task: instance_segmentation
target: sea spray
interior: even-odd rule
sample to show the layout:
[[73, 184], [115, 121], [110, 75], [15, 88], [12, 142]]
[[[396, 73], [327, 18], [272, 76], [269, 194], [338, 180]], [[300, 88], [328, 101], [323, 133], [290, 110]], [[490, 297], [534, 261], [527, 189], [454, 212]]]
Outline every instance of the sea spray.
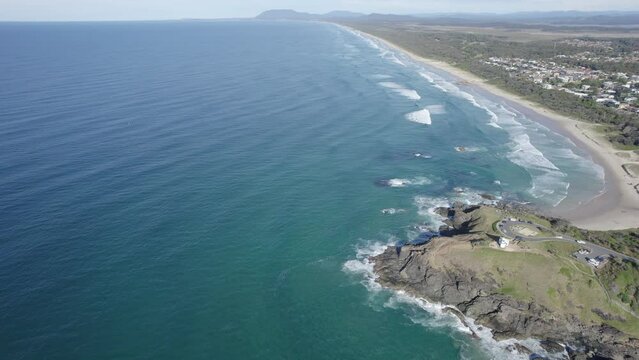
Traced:
[[421, 96], [414, 90], [406, 88], [405, 87], [394, 82], [380, 82], [379, 85], [386, 88], [390, 89], [394, 92], [408, 99], [413, 100], [420, 100]]
[[[465, 336], [474, 336], [478, 341], [478, 346], [494, 360], [524, 360], [529, 359], [529, 355], [517, 351], [514, 344], [520, 344], [537, 354], [544, 356], [550, 359], [565, 359], [566, 353], [554, 354], [548, 354], [541, 346], [539, 340], [533, 339], [515, 340], [517, 339], [496, 340], [492, 335], [492, 330], [484, 326], [479, 325], [471, 318], [455, 314], [462, 314], [455, 307], [429, 301], [426, 299], [414, 296], [402, 290], [394, 290], [383, 286], [377, 281], [379, 277], [374, 270], [374, 262], [372, 258], [382, 254], [389, 246], [396, 246], [397, 238], [387, 242], [375, 241], [367, 241], [357, 246], [355, 258], [347, 261], [343, 264], [342, 269], [345, 273], [360, 277], [360, 283], [377, 298], [384, 295], [383, 307], [400, 310], [404, 310], [405, 315], [414, 323], [429, 328], [445, 328], [453, 330]], [[470, 349], [462, 356], [472, 358], [477, 355]]]
[[421, 124], [429, 125], [432, 124], [431, 116], [430, 113], [428, 109], [424, 109], [406, 114], [406, 119], [413, 122]]

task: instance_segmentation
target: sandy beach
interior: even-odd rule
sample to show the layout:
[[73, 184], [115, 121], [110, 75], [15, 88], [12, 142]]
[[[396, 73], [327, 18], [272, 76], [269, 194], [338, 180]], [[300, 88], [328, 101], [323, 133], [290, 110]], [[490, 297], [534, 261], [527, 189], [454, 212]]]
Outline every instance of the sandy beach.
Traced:
[[490, 84], [485, 80], [473, 74], [450, 65], [444, 62], [422, 57], [383, 39], [357, 30], [351, 29], [404, 53], [416, 61], [445, 72], [463, 82], [468, 86], [473, 86], [499, 98], [509, 105], [536, 121], [569, 138], [578, 146], [587, 151], [595, 162], [604, 168], [605, 174], [605, 186], [601, 194], [577, 208], [555, 212], [551, 211], [552, 215], [560, 216], [569, 220], [577, 226], [592, 230], [613, 230], [639, 227], [639, 174], [629, 173], [624, 169], [623, 164], [639, 164], [639, 154], [632, 151], [624, 151], [615, 149], [607, 139], [595, 130], [596, 125], [577, 120], [557, 113], [542, 106]]

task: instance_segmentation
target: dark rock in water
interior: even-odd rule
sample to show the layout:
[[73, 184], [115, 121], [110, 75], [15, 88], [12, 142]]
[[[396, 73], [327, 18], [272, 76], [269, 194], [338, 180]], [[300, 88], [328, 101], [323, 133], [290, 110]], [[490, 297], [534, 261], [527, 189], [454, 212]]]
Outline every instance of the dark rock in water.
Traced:
[[480, 194], [480, 198], [481, 196], [483, 199], [492, 201], [496, 200], [496, 197], [494, 195], [483, 193], [484, 194]]
[[462, 208], [462, 211], [467, 214], [471, 213], [480, 208], [482, 207], [479, 205], [467, 205]]
[[417, 237], [410, 242], [410, 244], [415, 245], [419, 245], [424, 244], [430, 241], [434, 237], [438, 235], [438, 233], [429, 231], [428, 232], [424, 232], [420, 233]]
[[562, 345], [554, 341], [550, 340], [544, 340], [540, 342], [541, 347], [549, 353], [559, 353], [564, 351], [565, 349]]
[[454, 315], [461, 321], [464, 326], [470, 330], [473, 337], [478, 339], [479, 337], [470, 327], [467, 322], [464, 315], [458, 310], [454, 308], [450, 307], [445, 307], [442, 311], [445, 313], [449, 313]]
[[534, 353], [529, 356], [529, 360], [547, 360], [549, 359], [545, 357], [535, 353]]
[[434, 212], [437, 214], [443, 217], [448, 218], [454, 213], [449, 208], [445, 207], [439, 207], [434, 210]]
[[512, 345], [509, 345], [506, 349], [511, 352], [515, 352], [524, 355], [528, 355], [532, 354], [532, 351], [523, 345], [519, 344], [520, 343], [516, 343]]
[[[495, 339], [500, 340], [511, 338], [521, 339], [536, 338], [544, 341], [543, 346], [549, 353], [564, 352], [564, 347], [558, 342], [572, 344], [579, 349], [593, 350], [596, 356], [614, 358], [639, 359], [639, 340], [630, 338], [616, 329], [606, 325], [595, 325], [582, 323], [576, 318], [554, 312], [533, 300], [518, 299], [500, 293], [500, 284], [489, 274], [477, 274], [468, 268], [436, 266], [438, 249], [445, 248], [447, 242], [470, 242], [482, 236], [471, 233], [463, 233], [450, 237], [436, 237], [426, 244], [418, 245], [406, 245], [400, 248], [391, 247], [381, 254], [373, 258], [375, 273], [379, 276], [378, 281], [384, 286], [456, 308], [460, 314], [454, 313], [461, 317], [475, 319], [475, 324], [491, 328]], [[464, 221], [466, 213], [456, 209], [453, 218], [456, 232], [468, 225], [468, 220]], [[522, 347], [516, 350], [522, 354], [530, 350]]]
[[516, 344], [514, 345], [518, 353], [528, 355], [532, 353], [532, 351], [525, 346], [518, 343], [514, 343]]
[[386, 187], [390, 186], [389, 183], [389, 181], [385, 179], [375, 180], [375, 185], [382, 187]]

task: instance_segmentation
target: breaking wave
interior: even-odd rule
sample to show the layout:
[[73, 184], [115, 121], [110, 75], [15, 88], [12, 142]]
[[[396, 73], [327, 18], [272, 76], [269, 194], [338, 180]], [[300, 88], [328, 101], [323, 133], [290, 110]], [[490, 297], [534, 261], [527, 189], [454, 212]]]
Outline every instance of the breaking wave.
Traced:
[[356, 248], [355, 259], [350, 259], [343, 264], [342, 270], [346, 273], [360, 278], [360, 283], [373, 295], [384, 296], [383, 307], [403, 310], [407, 317], [414, 323], [429, 328], [445, 328], [452, 329], [468, 339], [469, 335], [476, 334], [478, 342], [466, 342], [461, 351], [462, 358], [476, 358], [477, 346], [492, 358], [496, 360], [517, 359], [529, 359], [529, 355], [517, 352], [513, 346], [517, 343], [523, 345], [535, 353], [553, 359], [559, 359], [564, 358], [565, 354], [548, 354], [541, 346], [538, 340], [532, 339], [520, 340], [510, 339], [498, 341], [494, 339], [490, 329], [476, 324], [474, 320], [469, 318], [464, 318], [464, 323], [459, 317], [446, 311], [447, 308], [455, 308], [437, 303], [430, 302], [425, 299], [412, 296], [403, 291], [385, 288], [377, 282], [378, 276], [374, 271], [374, 263], [370, 258], [382, 254], [388, 246], [395, 246], [398, 239], [390, 238], [387, 242], [375, 241], [366, 241]]
[[433, 123], [432, 122], [430, 111], [427, 109], [422, 109], [405, 115], [406, 119], [408, 120], [416, 123], [429, 125]]
[[405, 212], [406, 210], [404, 209], [390, 208], [386, 208], [379, 211], [383, 214], [389, 215], [392, 215]]
[[431, 114], [436, 115], [446, 114], [445, 106], [443, 105], [430, 105], [425, 108], [429, 110]]
[[443, 197], [415, 196], [413, 201], [419, 215], [426, 218], [426, 223], [432, 231], [438, 231], [440, 226], [443, 225], [446, 218], [436, 213], [436, 208], [448, 207], [457, 202], [469, 205], [472, 204], [496, 204], [501, 198], [501, 196], [490, 195], [481, 193], [475, 190], [464, 188], [455, 188], [453, 193]]
[[[557, 207], [568, 195], [569, 184], [566, 174], [541, 151], [534, 145], [528, 133], [530, 129], [522, 123], [525, 119], [519, 114], [506, 108], [502, 105], [491, 101], [479, 100], [471, 94], [462, 90], [454, 84], [436, 74], [422, 70], [419, 75], [444, 91], [467, 101], [474, 106], [484, 111], [488, 117], [487, 126], [507, 132], [510, 138], [508, 146], [510, 150], [506, 156], [508, 160], [525, 169], [531, 177], [531, 186], [528, 190], [528, 194], [541, 202]], [[588, 160], [578, 156], [567, 147], [556, 149], [556, 143], [552, 150], [553, 154], [565, 154], [575, 160], [582, 159], [582, 163]], [[527, 124], [531, 126], [545, 130], [540, 124]], [[599, 178], [603, 178], [603, 171], [597, 166]], [[469, 147], [463, 149], [469, 152]]]
[[384, 242], [376, 241], [367, 241], [363, 246], [357, 246], [355, 258], [347, 261], [342, 265], [342, 270], [348, 273], [356, 274], [362, 277], [361, 283], [370, 291], [378, 292], [382, 290], [382, 286], [376, 282], [377, 276], [374, 271], [374, 264], [369, 258], [382, 254], [388, 246], [393, 246], [397, 241], [397, 239], [390, 237], [388, 241]]
[[407, 98], [411, 100], [420, 100], [421, 96], [417, 93], [417, 91], [403, 87], [403, 86], [393, 82], [380, 82], [379, 85], [386, 88], [390, 89], [396, 93]]
[[426, 177], [416, 177], [411, 179], [395, 178], [384, 180], [378, 180], [378, 185], [391, 187], [396, 188], [411, 186], [415, 186], [428, 185], [432, 183], [430, 179]]

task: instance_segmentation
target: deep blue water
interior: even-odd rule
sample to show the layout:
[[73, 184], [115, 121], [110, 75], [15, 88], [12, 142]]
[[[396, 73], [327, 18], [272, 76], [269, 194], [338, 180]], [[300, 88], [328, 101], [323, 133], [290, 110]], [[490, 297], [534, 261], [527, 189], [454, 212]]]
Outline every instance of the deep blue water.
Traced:
[[[484, 344], [458, 330], [454, 321], [368, 285], [361, 255], [391, 241], [412, 241], [414, 224], [438, 224], [427, 209], [450, 200], [478, 201], [482, 192], [546, 206], [573, 206], [601, 190], [601, 179], [589, 160], [566, 140], [517, 114], [462, 90], [447, 79], [338, 27], [326, 24], [249, 22], [0, 24], [0, 357], [8, 359], [285, 359], [478, 359], [492, 357]], [[405, 115], [424, 109], [430, 110], [431, 125], [409, 121]], [[390, 216], [379, 211], [389, 208], [405, 210]]]

